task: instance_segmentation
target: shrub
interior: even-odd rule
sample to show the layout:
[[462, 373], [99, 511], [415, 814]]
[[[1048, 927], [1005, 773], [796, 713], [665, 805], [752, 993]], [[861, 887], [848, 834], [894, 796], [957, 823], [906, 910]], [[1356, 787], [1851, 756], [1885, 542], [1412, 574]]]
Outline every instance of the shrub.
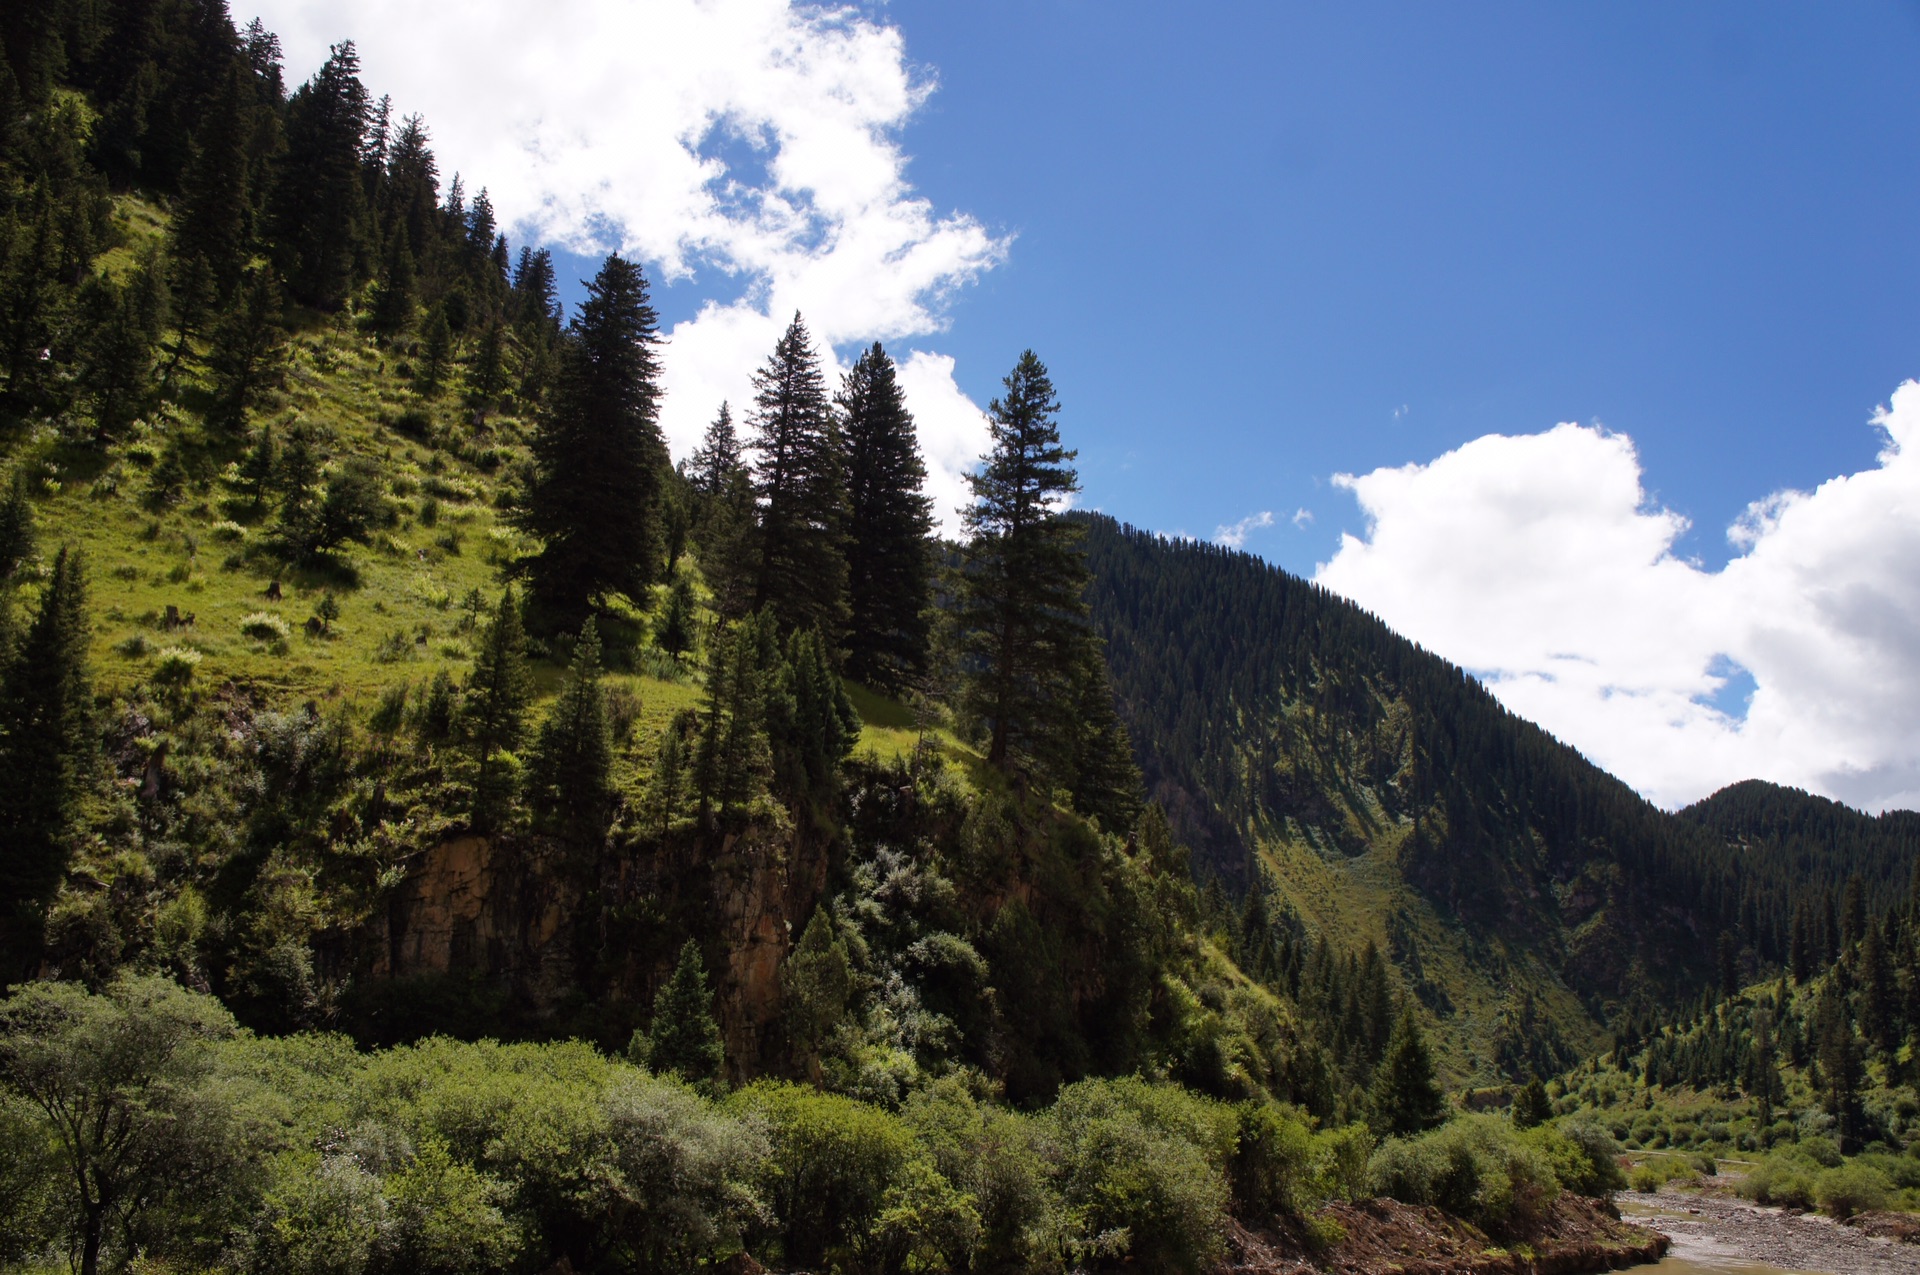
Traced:
[[1234, 1149], [1237, 1121], [1234, 1109], [1175, 1087], [1151, 1085], [1136, 1079], [1082, 1081], [1062, 1089], [1046, 1117], [1054, 1142], [1056, 1185], [1077, 1222], [1084, 1255], [1127, 1259], [1144, 1270], [1200, 1271], [1219, 1256], [1229, 1193], [1225, 1169]]
[[1824, 1168], [1838, 1168], [1842, 1162], [1842, 1156], [1838, 1146], [1832, 1139], [1821, 1134], [1802, 1138], [1796, 1147], [1800, 1157]]
[[1392, 1139], [1382, 1145], [1369, 1166], [1374, 1191], [1408, 1203], [1434, 1205], [1496, 1233], [1536, 1213], [1558, 1194], [1559, 1185], [1547, 1157], [1521, 1137], [1506, 1120], [1495, 1116], [1467, 1116], [1414, 1138]]
[[246, 535], [246, 529], [238, 523], [231, 520], [221, 520], [212, 525], [211, 532], [214, 538], [218, 540], [233, 542], [244, 540]]
[[1542, 1126], [1530, 1134], [1530, 1138], [1547, 1158], [1561, 1187], [1575, 1194], [1592, 1197], [1605, 1197], [1627, 1186], [1627, 1181], [1619, 1165], [1620, 1148], [1606, 1128], [1590, 1120], [1567, 1118], [1554, 1125]]
[[962, 1264], [978, 1226], [978, 1215], [938, 1172], [908, 1125], [897, 1116], [851, 1099], [785, 1083], [759, 1082], [739, 1091], [729, 1102], [735, 1113], [764, 1121], [772, 1147], [764, 1182], [782, 1260], [789, 1265], [823, 1267], [848, 1254], [861, 1264], [883, 1264], [886, 1254], [911, 1253], [923, 1269]]
[[1823, 1211], [1836, 1218], [1844, 1220], [1858, 1213], [1886, 1207], [1893, 1185], [1885, 1174], [1873, 1166], [1856, 1160], [1822, 1172], [1814, 1182], [1814, 1197]]
[[240, 630], [246, 636], [256, 640], [271, 643], [284, 642], [291, 637], [291, 627], [281, 616], [268, 612], [255, 612], [244, 617], [240, 623]]
[[1229, 1172], [1236, 1215], [1247, 1222], [1266, 1222], [1285, 1216], [1300, 1216], [1314, 1211], [1327, 1195], [1319, 1173], [1313, 1135], [1301, 1120], [1273, 1103], [1251, 1102], [1241, 1104], [1236, 1148]]
[[188, 648], [172, 646], [161, 649], [151, 678], [157, 683], [169, 686], [184, 686], [190, 681], [204, 657], [199, 651]]
[[1737, 1187], [1740, 1194], [1761, 1204], [1804, 1209], [1812, 1207], [1814, 1198], [1812, 1178], [1802, 1164], [1783, 1155], [1776, 1154], [1761, 1162], [1740, 1181]]

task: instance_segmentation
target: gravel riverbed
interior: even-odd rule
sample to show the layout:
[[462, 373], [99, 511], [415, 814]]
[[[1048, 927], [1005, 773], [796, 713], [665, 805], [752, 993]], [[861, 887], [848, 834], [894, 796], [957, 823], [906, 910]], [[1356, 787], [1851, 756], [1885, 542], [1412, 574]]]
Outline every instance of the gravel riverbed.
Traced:
[[1716, 1261], [1762, 1263], [1794, 1272], [1819, 1272], [1828, 1275], [1920, 1275], [1920, 1246], [1867, 1235], [1821, 1216], [1760, 1207], [1711, 1189], [1697, 1191], [1666, 1188], [1653, 1195], [1623, 1193], [1616, 1199], [1624, 1217], [1669, 1235], [1675, 1243], [1670, 1255], [1710, 1266]]

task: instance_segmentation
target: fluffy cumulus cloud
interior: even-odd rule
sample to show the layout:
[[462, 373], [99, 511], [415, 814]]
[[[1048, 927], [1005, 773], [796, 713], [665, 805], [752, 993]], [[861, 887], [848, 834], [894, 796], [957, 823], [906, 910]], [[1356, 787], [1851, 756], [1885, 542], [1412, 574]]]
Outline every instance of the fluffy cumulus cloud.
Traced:
[[[846, 8], [817, 7], [780, 0], [561, 0], [545, 6], [469, 0], [450, 22], [446, 6], [422, 0], [261, 0], [260, 17], [282, 37], [292, 81], [311, 73], [333, 41], [355, 38], [371, 90], [391, 94], [396, 112], [425, 115], [444, 174], [463, 172], [470, 193], [484, 184], [502, 221], [520, 236], [591, 252], [614, 248], [639, 257], [661, 276], [713, 283], [713, 299], [669, 332], [663, 424], [677, 455], [690, 450], [723, 399], [740, 410], [750, 398], [749, 376], [797, 309], [826, 353], [875, 338], [892, 344], [940, 332], [945, 298], [1003, 257], [1008, 244], [967, 214], [940, 211], [910, 187], [897, 133], [933, 87], [910, 66], [899, 31]], [[956, 453], [958, 436], [985, 437], [976, 412], [963, 420], [950, 359], [910, 350], [903, 362], [911, 408], [940, 434], [927, 440], [941, 510], [978, 452]]]
[[[1876, 468], [1756, 502], [1728, 534], [1738, 553], [1722, 571], [1708, 571], [1673, 555], [1686, 520], [1650, 504], [1630, 438], [1568, 423], [1536, 436], [1485, 436], [1431, 462], [1335, 479], [1354, 495], [1370, 523], [1365, 537], [1348, 536], [1315, 577], [1437, 652], [1479, 673], [1509, 708], [1544, 725], [1661, 804], [1676, 807], [1741, 778], [1758, 777], [1819, 791], [1866, 809], [1920, 808], [1920, 385], [1909, 381], [1873, 419], [1885, 440]], [[1729, 681], [1743, 670], [1752, 680], [1746, 703], [1726, 704]]]

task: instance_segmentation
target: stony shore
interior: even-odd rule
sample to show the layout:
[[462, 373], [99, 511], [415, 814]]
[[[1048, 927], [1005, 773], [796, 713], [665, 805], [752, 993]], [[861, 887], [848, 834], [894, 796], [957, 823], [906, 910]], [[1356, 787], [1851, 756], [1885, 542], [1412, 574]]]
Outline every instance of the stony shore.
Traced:
[[1619, 1204], [1629, 1220], [1651, 1227], [1673, 1238], [1675, 1255], [1702, 1260], [1733, 1260], [1768, 1264], [1799, 1272], [1827, 1272], [1833, 1275], [1915, 1275], [1920, 1272], [1920, 1247], [1894, 1237], [1906, 1228], [1898, 1215], [1857, 1219], [1862, 1225], [1844, 1225], [1823, 1216], [1757, 1206], [1732, 1195], [1726, 1186], [1717, 1183], [1698, 1190], [1668, 1187], [1653, 1195], [1622, 1194]]

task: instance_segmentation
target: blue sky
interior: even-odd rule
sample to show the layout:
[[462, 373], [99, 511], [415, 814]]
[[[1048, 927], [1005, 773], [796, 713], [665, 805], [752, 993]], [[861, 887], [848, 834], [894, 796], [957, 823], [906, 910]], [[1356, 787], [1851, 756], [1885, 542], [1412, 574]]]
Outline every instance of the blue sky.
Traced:
[[985, 440], [978, 412], [1028, 345], [1052, 368], [1089, 504], [1160, 533], [1221, 537], [1340, 591], [1484, 678], [1497, 694], [1668, 806], [1753, 774], [1813, 788], [1871, 808], [1920, 805], [1920, 392], [1898, 392], [1920, 369], [1918, 7], [1892, 4], [1155, 5], [1107, 0], [903, 0], [833, 11], [785, 0], [571, 0], [555, 17], [506, 0], [470, 0], [457, 27], [429, 0], [266, 0], [297, 81], [337, 38], [356, 37], [370, 86], [427, 115], [444, 168], [485, 186], [515, 233], [576, 251], [575, 274], [613, 245], [647, 262], [668, 333], [666, 430], [683, 453], [723, 397], [734, 400], [795, 307], [844, 363], [861, 342], [881, 337], [897, 357], [945, 505]]
[[1597, 420], [1636, 439], [1653, 492], [1696, 524], [1682, 549], [1717, 565], [1730, 551], [1721, 531], [1754, 498], [1864, 467], [1878, 448], [1866, 416], [1903, 379], [1920, 371], [1920, 116], [1914, 86], [1920, 26], [1910, 5], [1170, 5], [894, 2], [884, 12], [906, 32], [910, 53], [939, 69], [940, 89], [907, 132], [919, 188], [1018, 234], [1007, 262], [958, 299], [944, 347], [958, 355], [960, 384], [982, 402], [1013, 352], [1030, 343], [1056, 372], [1091, 503], [1147, 527], [1201, 534], [1260, 510], [1315, 512], [1306, 532], [1284, 522], [1250, 536], [1246, 547], [1303, 573], [1331, 555], [1336, 529], [1360, 524], [1352, 501], [1324, 486], [1329, 475], [1424, 459], [1480, 435]]

